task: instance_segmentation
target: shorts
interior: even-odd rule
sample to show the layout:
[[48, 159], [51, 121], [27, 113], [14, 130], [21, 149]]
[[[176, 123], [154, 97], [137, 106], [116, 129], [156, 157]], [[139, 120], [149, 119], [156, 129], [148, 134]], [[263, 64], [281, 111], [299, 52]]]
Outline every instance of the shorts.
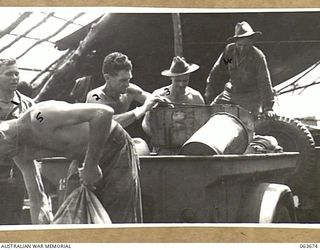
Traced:
[[[112, 223], [137, 223], [142, 222], [142, 209], [141, 192], [139, 176], [140, 165], [138, 156], [134, 147], [134, 143], [128, 133], [118, 124], [113, 130], [105, 144], [99, 164], [103, 174], [103, 178], [96, 186], [95, 193], [111, 218]], [[70, 164], [67, 185], [67, 194], [70, 194], [74, 188], [78, 187], [80, 183], [78, 175], [76, 174], [79, 161], [74, 161]]]

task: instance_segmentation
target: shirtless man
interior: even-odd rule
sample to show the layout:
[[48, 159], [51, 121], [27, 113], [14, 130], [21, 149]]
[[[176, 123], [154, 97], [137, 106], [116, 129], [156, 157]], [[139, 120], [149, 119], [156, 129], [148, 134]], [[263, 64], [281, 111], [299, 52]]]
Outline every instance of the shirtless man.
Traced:
[[[87, 96], [87, 103], [97, 103], [109, 105], [114, 109], [114, 114], [113, 119], [120, 123], [123, 127], [127, 127], [135, 121], [139, 119], [154, 106], [156, 102], [160, 100], [160, 96], [155, 96], [145, 91], [138, 86], [130, 82], [132, 75], [132, 64], [126, 55], [118, 52], [114, 52], [107, 55], [104, 60], [102, 70], [105, 79], [105, 83], [104, 85], [90, 91]], [[143, 105], [134, 109], [129, 111], [130, 106], [133, 101], [143, 104]]]
[[[31, 219], [34, 224], [42, 222], [44, 217], [48, 220], [52, 219], [52, 215], [48, 203], [47, 197], [44, 191], [39, 171], [35, 165], [33, 160], [48, 157], [65, 157], [71, 159], [77, 159], [83, 162], [80, 172], [80, 178], [84, 184], [90, 186], [94, 185], [97, 187], [96, 191], [99, 195], [99, 189], [104, 189], [104, 186], [99, 186], [99, 180], [109, 178], [112, 173], [113, 163], [118, 161], [119, 151], [124, 147], [128, 147], [133, 148], [130, 138], [127, 134], [116, 122], [112, 120], [113, 109], [105, 105], [93, 104], [73, 104], [57, 101], [48, 101], [39, 103], [31, 108], [19, 118], [17, 119], [0, 122], [0, 157], [8, 156], [11, 157], [20, 169], [22, 173], [31, 203]], [[120, 183], [128, 186], [127, 192], [130, 194], [126, 197], [123, 197], [126, 201], [128, 212], [138, 217], [141, 212], [141, 207], [137, 208], [136, 204], [142, 202], [139, 199], [139, 182], [137, 172], [139, 162], [137, 161], [130, 165], [124, 173], [128, 179], [123, 179], [124, 183]], [[110, 206], [113, 206], [112, 202], [118, 202], [112, 200]], [[113, 190], [109, 187], [111, 195]], [[134, 153], [129, 156], [134, 158]], [[103, 180], [104, 183], [108, 180]]]
[[[162, 71], [161, 73], [163, 76], [167, 76], [171, 78], [171, 85], [163, 87], [154, 91], [153, 94], [157, 96], [161, 96], [166, 98], [170, 102], [174, 103], [189, 104], [204, 104], [204, 100], [200, 93], [188, 86], [190, 78], [190, 74], [195, 71], [199, 69], [199, 66], [195, 64], [188, 64], [184, 59], [178, 56], [173, 58], [173, 60], [170, 69]], [[151, 131], [149, 117], [149, 113], [147, 113], [143, 121], [142, 125], [145, 132], [149, 135], [151, 135]]]

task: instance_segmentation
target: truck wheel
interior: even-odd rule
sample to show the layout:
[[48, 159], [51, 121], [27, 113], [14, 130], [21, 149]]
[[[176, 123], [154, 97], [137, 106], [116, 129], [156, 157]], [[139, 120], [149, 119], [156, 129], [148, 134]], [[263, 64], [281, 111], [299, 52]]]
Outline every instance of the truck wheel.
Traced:
[[307, 195], [311, 193], [313, 180], [312, 179], [315, 174], [316, 169], [316, 156], [314, 139], [308, 129], [300, 122], [296, 120], [280, 116], [278, 116], [274, 119], [260, 119], [255, 122], [255, 133], [258, 135], [267, 135], [274, 136], [278, 140], [278, 144], [283, 147], [284, 151], [289, 152], [295, 151], [300, 153], [297, 164], [297, 168], [293, 176], [289, 176], [288, 180], [286, 181], [295, 193], [299, 194], [303, 193]]
[[273, 218], [272, 221], [272, 223], [289, 223], [293, 222], [292, 218], [291, 218], [287, 207], [284, 205], [280, 203], [277, 207]]

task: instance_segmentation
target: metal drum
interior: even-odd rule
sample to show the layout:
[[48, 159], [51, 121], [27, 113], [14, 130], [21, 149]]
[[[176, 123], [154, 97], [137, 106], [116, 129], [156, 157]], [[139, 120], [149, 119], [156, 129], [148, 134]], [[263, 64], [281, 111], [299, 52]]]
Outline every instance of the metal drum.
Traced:
[[220, 112], [215, 114], [198, 130], [184, 143], [180, 151], [180, 154], [189, 155], [199, 155], [232, 154], [240, 154], [244, 153], [248, 145], [249, 141], [252, 136], [249, 133], [245, 125], [238, 118], [233, 115], [224, 112]]

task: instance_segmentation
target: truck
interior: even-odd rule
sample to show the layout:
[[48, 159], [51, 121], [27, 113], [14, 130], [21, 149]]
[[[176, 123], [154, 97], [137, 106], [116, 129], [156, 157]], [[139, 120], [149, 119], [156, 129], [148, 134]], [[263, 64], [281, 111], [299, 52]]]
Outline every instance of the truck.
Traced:
[[[307, 128], [300, 121], [278, 116], [273, 119], [257, 118], [237, 105], [194, 105], [179, 105], [174, 107], [157, 107], [150, 112], [152, 129], [151, 144], [158, 149], [157, 153], [152, 153], [140, 156], [140, 177], [142, 197], [143, 217], [144, 223], [319, 223], [320, 200], [318, 180], [320, 176], [319, 166], [320, 148], [316, 146], [313, 136]], [[221, 114], [233, 117], [228, 122], [238, 122], [237, 132], [246, 143], [236, 142], [235, 151], [206, 153], [202, 154], [192, 153], [185, 154], [182, 149], [194, 134], [202, 128], [215, 115]], [[60, 203], [67, 172], [70, 161], [63, 158], [40, 159], [42, 176], [50, 183], [55, 210]], [[268, 152], [256, 154], [243, 152], [255, 134], [272, 136], [276, 138], [279, 144], [283, 148], [283, 152]], [[222, 127], [217, 126], [212, 128], [228, 137], [227, 123], [223, 122]], [[204, 141], [214, 140], [211, 135], [212, 130], [208, 130]], [[189, 152], [198, 151], [199, 142]], [[232, 138], [229, 134], [230, 142], [226, 147], [232, 143]]]
[[[234, 115], [240, 119], [250, 133], [273, 136], [284, 149], [282, 153], [266, 153], [256, 154], [232, 153], [208, 155], [203, 154], [199, 155], [192, 154], [188, 155], [181, 154], [144, 156], [140, 157], [141, 163], [141, 180], [143, 199], [144, 218], [145, 222], [158, 222], [165, 223], [169, 222], [232, 223], [308, 222], [318, 222], [319, 218], [317, 213], [319, 200], [318, 194], [317, 177], [319, 177], [318, 162], [316, 158], [317, 152], [312, 135], [305, 126], [298, 121], [278, 116], [274, 119], [256, 119], [240, 107], [232, 105], [197, 106], [193, 107], [182, 105], [174, 108], [170, 107], [154, 109], [151, 113], [152, 134], [151, 143], [164, 148], [175, 146], [180, 149], [188, 143], [188, 138], [207, 122], [211, 116], [222, 112]], [[225, 121], [221, 126], [211, 126], [211, 130], [207, 130], [202, 141], [194, 146], [189, 152], [197, 151], [203, 142], [209, 142], [211, 132], [215, 129], [226, 137], [228, 136], [227, 125]], [[180, 125], [175, 129], [177, 123], [182, 123], [175, 118], [177, 112], [184, 114], [185, 127]]]

